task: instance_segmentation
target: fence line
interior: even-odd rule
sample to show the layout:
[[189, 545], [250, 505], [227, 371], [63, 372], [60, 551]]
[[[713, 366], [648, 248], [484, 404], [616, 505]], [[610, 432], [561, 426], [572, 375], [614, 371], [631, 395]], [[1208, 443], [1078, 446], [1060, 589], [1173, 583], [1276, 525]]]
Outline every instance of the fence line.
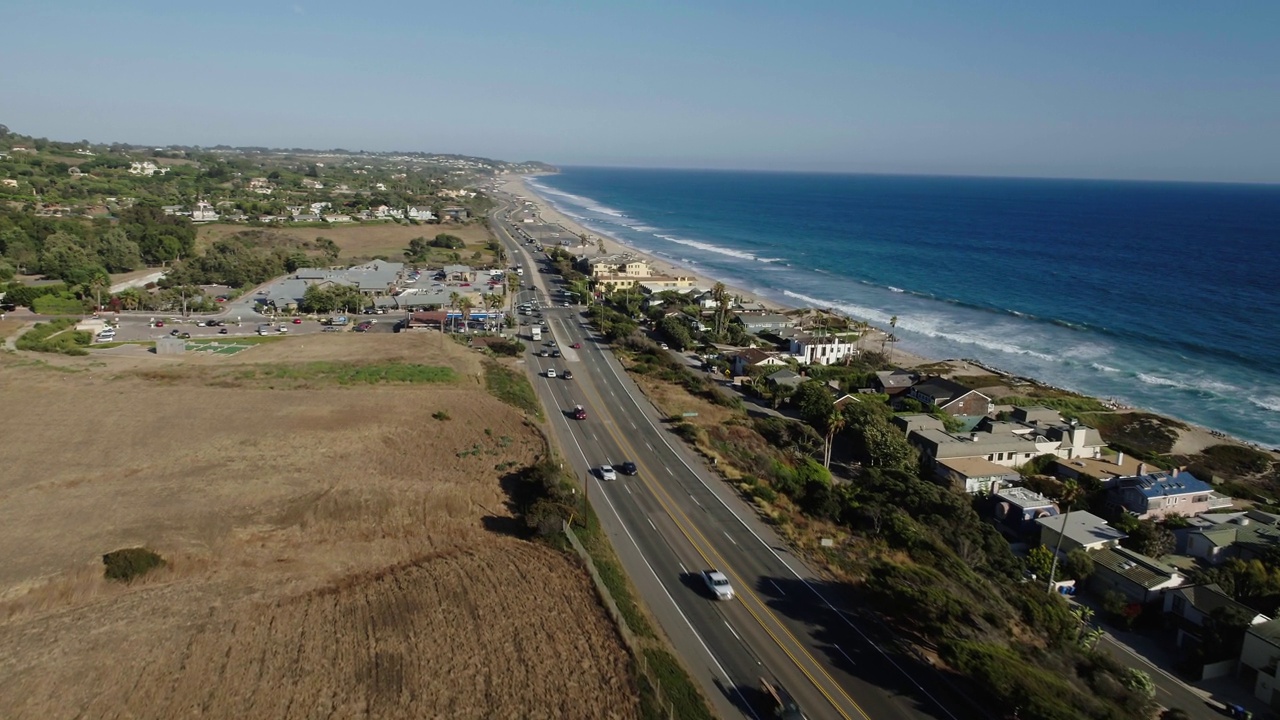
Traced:
[[614, 598], [599, 573], [589, 553], [578, 539], [568, 523], [563, 523], [562, 528], [571, 545], [586, 565], [594, 585], [608, 612], [618, 629], [625, 645], [632, 656], [640, 674], [653, 686], [658, 702], [665, 707], [671, 720], [676, 718], [674, 704], [662, 696], [660, 681], [649, 669], [647, 660], [637, 638], [620, 611]]

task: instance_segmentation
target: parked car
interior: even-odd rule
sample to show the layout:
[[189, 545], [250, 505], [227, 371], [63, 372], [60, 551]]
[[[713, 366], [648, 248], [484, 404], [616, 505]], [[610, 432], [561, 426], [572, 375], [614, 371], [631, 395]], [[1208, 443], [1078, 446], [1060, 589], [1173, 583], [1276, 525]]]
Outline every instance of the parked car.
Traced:
[[714, 569], [702, 571], [703, 579], [708, 588], [717, 600], [732, 600], [734, 597], [734, 592], [728, 578], [722, 573]]
[[277, 330], [278, 333], [283, 334], [288, 332], [289, 330], [287, 326], [281, 325]]
[[162, 321], [158, 321], [155, 323], [155, 327], [159, 328], [163, 328], [166, 324]]
[[630, 461], [625, 461], [618, 466], [618, 470], [624, 474], [629, 475], [635, 475], [637, 472], [637, 467], [635, 463]]
[[205, 321], [198, 321], [197, 323], [197, 327], [205, 327], [209, 324]]
[[340, 328], [336, 326], [325, 326], [321, 332], [339, 332]]
[[574, 420], [585, 420], [587, 416], [585, 409], [580, 405], [574, 407], [572, 413]]
[[570, 346], [574, 349], [581, 349], [582, 347], [582, 343], [580, 342], [575, 342]]
[[667, 343], [663, 342], [664, 343], [660, 343], [660, 348], [663, 350], [669, 350], [669, 347]]
[[296, 325], [302, 324], [302, 322], [303, 322], [301, 318], [293, 318], [292, 323]]
[[604, 481], [616, 481], [617, 475], [612, 466], [608, 465], [603, 465], [598, 468], [599, 477]]

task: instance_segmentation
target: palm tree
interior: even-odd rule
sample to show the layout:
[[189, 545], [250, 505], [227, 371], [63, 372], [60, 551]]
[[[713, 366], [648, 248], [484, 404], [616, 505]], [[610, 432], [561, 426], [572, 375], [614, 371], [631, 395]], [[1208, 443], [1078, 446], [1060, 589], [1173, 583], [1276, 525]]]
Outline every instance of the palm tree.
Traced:
[[722, 333], [724, 318], [727, 308], [728, 295], [727, 290], [724, 284], [720, 282], [716, 282], [712, 289], [712, 296], [717, 305], [716, 324], [716, 332], [717, 338]]
[[[458, 307], [462, 298], [460, 294], [456, 292], [451, 292], [449, 298], [449, 309], [452, 310]], [[456, 330], [456, 320], [453, 328]]]
[[829, 469], [831, 460], [834, 437], [845, 427], [847, 420], [841, 408], [837, 406], [833, 405], [830, 410], [824, 421], [826, 431], [825, 440], [824, 466]]
[[896, 325], [898, 321], [898, 317], [895, 314], [890, 320], [891, 331], [883, 335], [881, 353], [883, 355], [885, 351], [885, 346], [888, 341], [893, 329], [896, 329]]
[[469, 317], [469, 313], [473, 306], [473, 299], [467, 296], [462, 296], [458, 302], [461, 318], [464, 322], [464, 327], [466, 327], [466, 322]]
[[1073, 478], [1063, 481], [1058, 500], [1065, 509], [1063, 516], [1063, 524], [1056, 542], [1048, 582], [1048, 592], [1052, 595], [1062, 539], [1066, 532], [1071, 506], [1082, 492], [1082, 488]]

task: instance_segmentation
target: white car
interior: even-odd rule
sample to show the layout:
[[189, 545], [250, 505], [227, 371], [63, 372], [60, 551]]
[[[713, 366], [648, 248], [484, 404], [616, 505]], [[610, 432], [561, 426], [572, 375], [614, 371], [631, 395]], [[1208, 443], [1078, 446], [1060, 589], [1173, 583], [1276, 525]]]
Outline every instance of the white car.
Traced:
[[600, 479], [606, 481], [614, 481], [618, 478], [616, 472], [611, 465], [602, 465], [599, 469]]
[[734, 592], [728, 578], [722, 573], [717, 570], [711, 569], [702, 572], [703, 579], [709, 589], [714, 595], [717, 600], [732, 600], [734, 597]]
[[553, 368], [549, 368], [546, 372], [546, 378], [557, 378], [557, 371]]

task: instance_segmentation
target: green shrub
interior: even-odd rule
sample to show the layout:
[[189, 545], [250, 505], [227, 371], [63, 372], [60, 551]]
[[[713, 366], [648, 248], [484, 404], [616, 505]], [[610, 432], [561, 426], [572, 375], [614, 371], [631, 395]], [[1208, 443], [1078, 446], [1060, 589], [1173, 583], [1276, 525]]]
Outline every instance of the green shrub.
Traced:
[[67, 292], [48, 294], [35, 298], [31, 305], [33, 312], [44, 315], [76, 315], [85, 311], [85, 305], [84, 301]]
[[540, 420], [543, 416], [541, 405], [527, 376], [511, 369], [495, 361], [489, 360], [484, 363], [484, 372], [486, 388], [490, 394], [503, 402], [523, 410]]
[[128, 582], [166, 564], [165, 560], [158, 554], [146, 548], [136, 547], [117, 550], [103, 555], [103, 561], [105, 568], [105, 577], [110, 580]]

